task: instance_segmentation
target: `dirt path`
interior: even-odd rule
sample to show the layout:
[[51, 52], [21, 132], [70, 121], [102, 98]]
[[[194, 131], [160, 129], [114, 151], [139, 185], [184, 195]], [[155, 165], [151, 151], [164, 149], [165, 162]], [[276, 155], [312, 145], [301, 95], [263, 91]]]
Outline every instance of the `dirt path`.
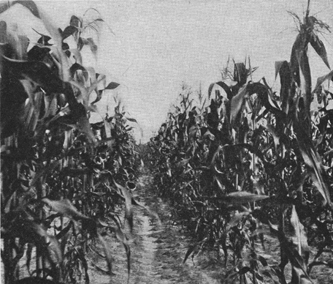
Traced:
[[[219, 283], [219, 275], [215, 267], [204, 261], [198, 259], [193, 261], [190, 259], [183, 265], [183, 260], [188, 247], [188, 239], [180, 226], [174, 225], [171, 219], [171, 208], [159, 198], [153, 195], [149, 189], [151, 185], [151, 176], [143, 174], [139, 180], [136, 192], [140, 201], [151, 210], [157, 213], [160, 219], [159, 220], [152, 216], [145, 210], [141, 208], [136, 208], [134, 214], [135, 218], [134, 241], [131, 245], [131, 270], [130, 283], [157, 283], [161, 284], [176, 283], [189, 283], [193, 284], [198, 283]], [[114, 253], [114, 257], [113, 270], [115, 273], [111, 283], [127, 283], [127, 263], [123, 246], [114, 239], [110, 238], [108, 241], [112, 246]], [[109, 276], [103, 274], [94, 268], [94, 264], [103, 267], [104, 263], [96, 258], [92, 258], [90, 265], [92, 270], [91, 277], [91, 283], [107, 284], [111, 282]]]

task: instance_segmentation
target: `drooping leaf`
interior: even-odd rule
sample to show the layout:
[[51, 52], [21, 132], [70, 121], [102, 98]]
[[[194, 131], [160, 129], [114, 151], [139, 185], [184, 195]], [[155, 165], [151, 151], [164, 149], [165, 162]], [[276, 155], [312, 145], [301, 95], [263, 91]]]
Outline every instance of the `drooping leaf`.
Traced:
[[208, 91], [208, 97], [210, 100], [212, 89], [213, 91], [213, 87], [216, 85], [220, 86], [226, 93], [227, 94], [227, 98], [230, 100], [232, 97], [233, 96], [231, 91], [228, 85], [223, 82], [224, 81], [218, 81], [220, 82], [213, 83], [209, 86]]
[[37, 6], [35, 2], [31, 0], [15, 0], [17, 1], [13, 1], [11, 5], [18, 4], [20, 4], [28, 9], [35, 17], [40, 18], [40, 14]]
[[119, 84], [115, 82], [110, 82], [105, 88], [105, 90], [112, 90], [117, 88], [120, 84]]
[[45, 35], [41, 33], [34, 29], [33, 29], [35, 32], [41, 36], [37, 42], [40, 44], [47, 46], [51, 46], [52, 45], [47, 42], [50, 41], [51, 39], [51, 37], [47, 35]]
[[9, 1], [5, 1], [5, 2], [0, 3], [0, 14], [1, 14], [10, 8], [10, 6], [11, 6]]
[[105, 21], [101, 18], [98, 18], [93, 21], [98, 21], [103, 22]]
[[323, 42], [322, 42], [316, 34], [312, 33], [311, 34], [310, 39], [310, 43], [317, 53], [321, 58], [328, 68], [330, 69], [330, 66], [328, 61], [327, 52]]
[[12, 237], [20, 237], [23, 241], [28, 243], [32, 243], [36, 246], [41, 249], [42, 253], [54, 264], [58, 264], [62, 262], [63, 257], [60, 245], [57, 239], [53, 236], [48, 234], [45, 227], [31, 220], [23, 220], [16, 223], [12, 226], [11, 231]]
[[71, 77], [73, 77], [76, 71], [80, 70], [83, 71], [84, 74], [85, 76], [86, 81], [88, 77], [87, 77], [88, 75], [86, 69], [81, 65], [77, 63], [74, 63], [70, 68], [70, 73]]
[[96, 94], [97, 94], [96, 98], [92, 103], [91, 101], [91, 105], [92, 105], [96, 103], [101, 100], [102, 96], [104, 92], [104, 90], [96, 90]]
[[78, 211], [75, 207], [68, 199], [58, 200], [51, 200], [47, 198], [43, 198], [42, 201], [46, 204], [51, 207], [53, 211], [57, 212], [72, 218], [75, 219], [90, 219]]
[[259, 255], [258, 256], [257, 255], [258, 259], [264, 267], [268, 266], [268, 262], [267, 261], [263, 256]]
[[333, 80], [333, 70], [331, 71], [327, 74], [318, 78], [317, 80], [316, 87], [314, 89], [313, 93], [317, 93], [320, 87], [325, 81], [329, 80]]
[[72, 25], [68, 26], [67, 26], [63, 32], [61, 34], [63, 40], [77, 32], [78, 32], [78, 31], [77, 27], [76, 27]]
[[137, 123], [137, 120], [133, 118], [126, 117], [127, 120], [133, 122]]

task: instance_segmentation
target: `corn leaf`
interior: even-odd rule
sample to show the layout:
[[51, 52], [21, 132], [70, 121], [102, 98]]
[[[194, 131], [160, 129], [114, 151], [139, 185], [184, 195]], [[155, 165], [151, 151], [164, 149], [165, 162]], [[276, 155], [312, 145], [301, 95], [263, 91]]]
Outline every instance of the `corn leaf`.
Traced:
[[283, 245], [288, 258], [293, 268], [300, 269], [305, 276], [305, 277], [309, 278], [309, 276], [307, 272], [306, 264], [305, 264], [304, 260], [297, 250], [294, 248], [293, 243], [289, 242], [284, 235], [283, 240], [283, 241], [281, 245]]
[[248, 93], [247, 86], [245, 86], [239, 90], [238, 94], [234, 96], [231, 100], [230, 113], [230, 121], [232, 125], [233, 125], [237, 117], [237, 116], [243, 105], [244, 99], [247, 94], [248, 96]]
[[48, 257], [54, 265], [55, 264], [59, 264], [62, 262], [63, 258], [63, 252], [59, 243], [56, 237], [52, 236], [49, 235], [47, 239], [46, 238], [47, 245]]
[[302, 96], [305, 102], [305, 108], [307, 112], [310, 108], [311, 98], [311, 74], [308, 55], [307, 54], [307, 49], [302, 49], [297, 52], [298, 62], [299, 60], [300, 72], [300, 85], [302, 93]]
[[280, 91], [280, 99], [282, 103], [282, 109], [284, 112], [288, 112], [288, 105], [290, 93], [291, 81], [291, 72], [288, 61], [278, 61], [280, 62], [275, 62], [275, 77], [276, 79], [278, 73], [280, 77], [281, 90]]
[[104, 92], [104, 90], [95, 90], [97, 95], [96, 98], [91, 104], [92, 105], [96, 103], [101, 100], [102, 96]]
[[332, 80], [333, 82], [333, 70], [331, 71], [327, 74], [318, 78], [317, 80], [316, 87], [314, 89], [313, 93], [317, 93], [318, 92], [320, 87], [324, 82], [328, 80]]
[[297, 54], [299, 49], [301, 49], [301, 37], [302, 36], [298, 35], [293, 45], [291, 55], [290, 62], [290, 66], [292, 77], [299, 87], [300, 86], [300, 82], [299, 67], [298, 55]]
[[228, 85], [222, 81], [221, 81], [214, 83], [210, 84], [209, 88], [208, 89], [208, 99], [210, 99], [212, 91], [214, 86], [217, 85], [221, 87], [226, 93], [227, 94], [227, 98], [230, 100], [233, 96], [233, 95]]
[[330, 66], [328, 61], [327, 52], [323, 42], [322, 42], [316, 34], [312, 33], [310, 37], [310, 43], [314, 49], [321, 58], [328, 68], [330, 69]]
[[114, 183], [116, 186], [120, 191], [122, 196], [125, 200], [125, 217], [129, 224], [131, 232], [133, 229], [133, 217], [132, 198], [132, 193], [123, 186], [119, 184], [114, 181]]
[[241, 204], [249, 202], [253, 202], [263, 200], [269, 198], [269, 196], [265, 195], [260, 195], [254, 194], [244, 191], [240, 191], [238, 192], [234, 192], [226, 195], [225, 197], [226, 201], [231, 203], [232, 204]]
[[53, 40], [55, 44], [55, 48], [54, 52], [57, 57], [60, 64], [59, 63], [60, 76], [62, 80], [66, 82], [70, 79], [69, 73], [70, 63], [69, 65], [69, 60], [65, 54], [62, 49], [63, 43], [63, 39], [60, 33], [58, 28], [52, 23], [49, 16], [40, 10], [39, 11], [40, 17], [45, 27], [49, 33]]
[[16, 224], [12, 228], [14, 233], [13, 237], [20, 237], [24, 241], [28, 243], [33, 243], [42, 250], [45, 255], [52, 263], [57, 264], [61, 263], [63, 258], [62, 251], [59, 243], [56, 237], [49, 235], [44, 227], [30, 220], [25, 220]]
[[117, 88], [120, 84], [119, 84], [115, 82], [111, 82], [106, 86], [105, 90], [112, 90]]
[[198, 245], [198, 243], [193, 244], [195, 245], [190, 245], [186, 253], [184, 258], [183, 263], [185, 263], [188, 258], [194, 251], [197, 247]]
[[0, 14], [2, 13], [8, 9], [12, 6], [16, 4], [20, 4], [28, 9], [35, 17], [40, 18], [40, 16], [38, 8], [34, 1], [30, 0], [19, 0], [15, 1], [5, 1], [5, 3], [1, 3], [0, 6]]
[[47, 93], [56, 92], [61, 92], [63, 89], [63, 82], [56, 76], [55, 76], [47, 66], [47, 65], [41, 62], [30, 62], [21, 60], [11, 59], [5, 56], [2, 57], [5, 59], [6, 66], [9, 68], [9, 71], [15, 74], [21, 74], [37, 84], [43, 88]]
[[79, 30], [74, 26], [70, 26], [72, 25], [68, 26], [67, 26], [63, 32], [61, 34], [63, 40], [72, 35]]
[[307, 241], [306, 233], [305, 232], [304, 227], [300, 221], [296, 210], [295, 205], [293, 205], [292, 209], [291, 218], [290, 216], [291, 225], [293, 226], [294, 230], [294, 236], [293, 240], [296, 245], [297, 245], [299, 254], [300, 254], [301, 256], [304, 251], [308, 251], [309, 249]]
[[124, 246], [127, 258], [127, 262], [128, 278], [128, 283], [129, 281], [130, 274], [131, 264], [130, 260], [131, 252], [127, 239], [125, 235], [121, 230], [122, 229], [117, 229], [115, 233], [116, 233], [116, 236], [119, 241], [122, 242], [123, 246]]
[[76, 16], [74, 15], [73, 15], [70, 20], [70, 25], [75, 27], [77, 28], [81, 28], [82, 26], [82, 20]]
[[60, 213], [74, 219], [90, 219], [78, 211], [75, 207], [68, 199], [58, 200], [51, 200], [47, 198], [43, 198], [42, 201], [49, 206], [50, 206], [53, 211]]
[[75, 63], [70, 67], [70, 71], [69, 69], [71, 77], [73, 77], [76, 71], [80, 70], [83, 71], [83, 76], [84, 74], [86, 81], [88, 78], [88, 74], [86, 69], [81, 65], [77, 63]]
[[112, 271], [112, 256], [111, 252], [109, 248], [110, 248], [107, 244], [103, 237], [99, 234], [98, 233], [98, 238], [102, 244], [104, 252], [104, 253], [106, 260], [108, 269], [107, 273], [111, 276], [113, 276], [114, 275]]
[[324, 204], [328, 204], [332, 209], [332, 203], [330, 199], [330, 194], [328, 189], [326, 183], [323, 178], [323, 167], [318, 154], [313, 145], [312, 142], [301, 125], [296, 118], [294, 125], [298, 140], [302, 156], [306, 165], [308, 166], [309, 173], [312, 175], [312, 179], [317, 189], [324, 199]]
[[133, 122], [137, 123], [137, 120], [133, 118], [126, 117], [127, 120]]
[[85, 115], [78, 118], [77, 123], [78, 129], [84, 133], [85, 133], [89, 140], [94, 146], [97, 142], [96, 138], [91, 128], [88, 118]]
[[9, 1], [5, 1], [7, 2], [0, 3], [0, 14], [4, 12], [10, 8], [10, 6], [11, 6]]
[[93, 39], [92, 38], [88, 38], [86, 39], [82, 38], [82, 41], [84, 45], [88, 45], [89, 46], [91, 51], [94, 54], [92, 55], [96, 55], [97, 54], [97, 50], [98, 48], [96, 44], [95, 44]]

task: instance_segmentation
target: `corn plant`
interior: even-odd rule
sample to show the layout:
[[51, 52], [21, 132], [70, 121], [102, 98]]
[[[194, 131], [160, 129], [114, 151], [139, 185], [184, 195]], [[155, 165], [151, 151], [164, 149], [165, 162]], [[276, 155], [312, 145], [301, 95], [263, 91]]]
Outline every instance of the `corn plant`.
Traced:
[[[326, 109], [331, 93], [324, 83], [332, 79], [332, 72], [319, 78], [315, 87], [311, 88], [311, 74], [307, 53], [308, 45], [312, 46], [323, 61], [329, 67], [325, 46], [319, 37], [320, 29], [330, 30], [326, 24], [311, 16], [308, 7], [303, 22], [294, 13], [299, 25], [299, 32], [292, 48], [290, 61], [276, 62], [276, 76], [280, 77], [280, 94], [275, 93], [263, 77], [258, 83], [251, 80], [254, 70], [249, 59], [243, 63], [233, 63], [233, 68], [224, 69], [222, 80], [209, 86], [206, 105], [199, 90], [199, 104], [194, 106], [189, 91], [183, 89], [180, 106], [176, 107], [150, 144], [156, 159], [152, 160], [156, 167], [155, 179], [162, 195], [170, 196], [178, 210], [178, 216], [182, 218], [196, 239], [185, 256], [185, 260], [207, 246], [223, 252], [227, 272], [223, 280], [233, 284], [237, 279], [242, 283], [287, 283], [285, 267], [289, 262], [292, 268], [291, 283], [311, 282], [310, 273], [315, 265], [332, 265], [318, 260], [323, 252], [332, 253], [332, 228], [330, 219], [332, 214], [331, 189], [332, 176], [330, 155], [331, 151], [330, 111]], [[280, 248], [280, 261], [278, 265], [270, 263], [258, 250], [258, 242], [264, 246], [265, 228], [273, 233]], [[323, 108], [315, 109], [314, 97], [323, 104]]]
[[[126, 219], [133, 228], [132, 204], [139, 205], [132, 197], [129, 189], [135, 181], [135, 171], [137, 164], [137, 155], [134, 150], [134, 142], [127, 122], [136, 120], [126, 117], [119, 104], [115, 106], [115, 116], [105, 117], [102, 123], [92, 124], [88, 121], [90, 112], [98, 111], [94, 103], [100, 100], [106, 90], [115, 89], [120, 85], [114, 82], [106, 83], [106, 77], [93, 69], [83, 66], [81, 51], [84, 45], [88, 45], [93, 53], [97, 53], [97, 46], [92, 38], [85, 38], [85, 32], [88, 27], [95, 29], [104, 20], [97, 18], [87, 24], [83, 18], [72, 16], [69, 25], [63, 30], [54, 27], [33, 1], [9, 1], [0, 5], [0, 12], [3, 13], [13, 5], [23, 5], [37, 18], [41, 20], [48, 31], [48, 35], [37, 32], [40, 36], [39, 41], [29, 46], [29, 38], [8, 31], [6, 22], [0, 21], [1, 99], [1, 224], [3, 244], [1, 255], [4, 266], [4, 283], [48, 283], [52, 280], [57, 283], [89, 283], [87, 252], [99, 242], [104, 249], [104, 254], [98, 254], [106, 260], [106, 269], [102, 270], [112, 276], [112, 255], [102, 234], [106, 232], [113, 233], [124, 246], [128, 262], [128, 273], [130, 273], [130, 250], [127, 237], [122, 230], [123, 225], [118, 212], [121, 205], [125, 199]], [[69, 38], [73, 39], [74, 45], [70, 47]]]

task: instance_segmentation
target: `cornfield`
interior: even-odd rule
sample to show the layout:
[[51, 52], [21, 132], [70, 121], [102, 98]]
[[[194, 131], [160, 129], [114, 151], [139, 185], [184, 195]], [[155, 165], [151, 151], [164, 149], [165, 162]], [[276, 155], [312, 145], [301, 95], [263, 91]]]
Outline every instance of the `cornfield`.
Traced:
[[[257, 82], [252, 82], [252, 75], [256, 68], [252, 67], [250, 59], [240, 63], [228, 61], [221, 74], [222, 80], [210, 85], [207, 98], [202, 93], [202, 89], [195, 92], [188, 86], [184, 85], [179, 100], [156, 135], [150, 142], [150, 158], [159, 195], [167, 197], [177, 209], [177, 215], [194, 237], [193, 242], [184, 258], [184, 262], [204, 249], [215, 250], [224, 261], [225, 272], [222, 283], [287, 283], [288, 275], [286, 265], [290, 264], [292, 268], [291, 283], [312, 283], [310, 276], [312, 269], [318, 265], [332, 266], [332, 189], [332, 109], [327, 108], [333, 95], [329, 83], [333, 78], [333, 71], [319, 78], [315, 87], [310, 86], [312, 81], [307, 51], [310, 44], [326, 65], [330, 68], [325, 47], [320, 38], [320, 30], [330, 30], [327, 25], [309, 14], [309, 6], [303, 21], [297, 15], [292, 14], [298, 24], [298, 35], [292, 47], [290, 61], [275, 62], [275, 75], [280, 78], [280, 92], [273, 91], [264, 78]], [[265, 239], [273, 237], [280, 246], [279, 262], [274, 261], [265, 254]], [[329, 254], [325, 261], [320, 257], [324, 254]]]
[[[58, 283], [89, 283], [87, 253], [99, 243], [104, 247], [104, 254], [99, 255], [107, 261], [104, 273], [112, 274], [112, 253], [103, 236], [108, 233], [115, 234], [117, 238], [124, 246], [128, 261], [128, 274], [130, 270], [130, 249], [122, 229], [120, 217], [121, 204], [126, 200], [126, 217], [131, 227], [133, 218], [130, 191], [136, 179], [136, 170], [138, 159], [134, 146], [134, 141], [128, 121], [136, 120], [126, 117], [126, 113], [118, 101], [114, 108], [114, 116], [104, 117], [103, 122], [93, 124], [89, 122], [90, 113], [98, 111], [95, 105], [101, 98], [105, 91], [117, 88], [119, 84], [115, 82], [107, 83], [104, 75], [82, 65], [82, 49], [86, 44], [94, 55], [97, 51], [97, 46], [92, 38], [85, 38], [85, 30], [90, 26], [96, 30], [103, 19], [97, 18], [87, 24], [84, 18], [73, 15], [64, 31], [55, 27], [48, 21], [47, 15], [42, 12], [33, 1], [13, 1], [0, 5], [1, 14], [14, 5], [24, 5], [34, 16], [42, 21], [50, 35], [39, 34], [39, 41], [28, 48], [30, 39], [8, 31], [6, 22], [1, 21], [1, 183], [1, 234], [3, 245], [1, 255], [4, 268], [4, 283], [37, 283], [39, 278], [52, 279]], [[75, 45], [70, 47], [66, 40], [70, 37], [74, 39]]]
[[[252, 76], [257, 68], [252, 66], [249, 56], [244, 62], [228, 61], [221, 73], [221, 80], [210, 85], [207, 95], [184, 84], [178, 102], [168, 114], [156, 135], [145, 145], [137, 145], [129, 122], [136, 123], [134, 118], [129, 117], [120, 101], [115, 100], [113, 115], [102, 116], [102, 122], [92, 123], [90, 117], [92, 112], [98, 113], [97, 102], [101, 100], [107, 90], [116, 90], [120, 84], [116, 82], [107, 82], [106, 76], [83, 64], [82, 48], [88, 47], [94, 56], [99, 50], [93, 38], [88, 35], [87, 30], [98, 32], [104, 20], [98, 16], [91, 21], [73, 14], [64, 30], [56, 27], [48, 20], [48, 15], [31, 0], [0, 3], [0, 15], [16, 5], [23, 5], [35, 17], [42, 22], [48, 34], [35, 30], [39, 37], [36, 43], [10, 30], [5, 21], [0, 21], [1, 124], [1, 257], [4, 269], [4, 283], [90, 283], [88, 257], [92, 253], [104, 261], [105, 266], [96, 268], [102, 273], [113, 276], [113, 252], [106, 236], [112, 235], [122, 244], [127, 262], [128, 283], [131, 271], [131, 236], [135, 225], [134, 206], [142, 208], [157, 216], [133, 197], [140, 168], [144, 165], [153, 177], [156, 194], [170, 202], [175, 210], [173, 218], [191, 234], [192, 242], [183, 258], [183, 263], [205, 251], [215, 252], [224, 268], [220, 283], [313, 283], [310, 277], [317, 266], [333, 267], [333, 207], [332, 203], [333, 163], [333, 126], [332, 91], [333, 71], [328, 71], [318, 78], [314, 87], [307, 49], [312, 48], [330, 70], [330, 65], [321, 31], [330, 31], [329, 26], [310, 14], [309, 3], [303, 19], [290, 12], [297, 24], [298, 34], [291, 48], [290, 60], [275, 62], [275, 77], [281, 82], [276, 90], [269, 86], [265, 78], [254, 83]], [[278, 245], [279, 252], [273, 256], [267, 252], [267, 240]]]

